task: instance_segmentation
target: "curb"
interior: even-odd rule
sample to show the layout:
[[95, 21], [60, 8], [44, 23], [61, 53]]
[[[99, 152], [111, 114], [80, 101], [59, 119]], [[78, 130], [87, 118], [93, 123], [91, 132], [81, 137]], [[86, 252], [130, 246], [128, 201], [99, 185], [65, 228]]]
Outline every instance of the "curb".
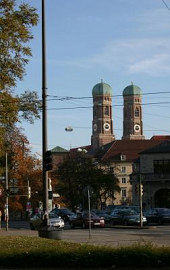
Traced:
[[125, 226], [121, 225], [123, 226], [119, 225], [118, 226], [116, 225], [111, 225], [109, 226], [105, 226], [105, 228], [121, 229], [137, 229], [141, 230], [146, 229], [155, 229], [158, 227], [154, 226], [142, 226], [144, 227], [136, 226]]

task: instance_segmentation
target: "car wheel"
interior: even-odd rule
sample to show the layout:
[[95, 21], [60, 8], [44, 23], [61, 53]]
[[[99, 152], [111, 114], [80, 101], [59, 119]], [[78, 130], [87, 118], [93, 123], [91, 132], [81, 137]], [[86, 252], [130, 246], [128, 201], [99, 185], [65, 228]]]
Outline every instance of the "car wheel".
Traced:
[[86, 224], [84, 223], [83, 222], [82, 226], [84, 229], [87, 228]]
[[31, 230], [35, 230], [34, 226], [30, 223], [30, 228]]
[[111, 224], [114, 225], [115, 225], [114, 221], [112, 219]]
[[163, 221], [160, 219], [159, 218], [158, 223], [159, 225], [163, 225]]
[[128, 226], [128, 221], [126, 219], [124, 222], [125, 227], [126, 226]]
[[76, 228], [75, 227], [73, 223], [70, 224], [71, 228], [72, 229]]

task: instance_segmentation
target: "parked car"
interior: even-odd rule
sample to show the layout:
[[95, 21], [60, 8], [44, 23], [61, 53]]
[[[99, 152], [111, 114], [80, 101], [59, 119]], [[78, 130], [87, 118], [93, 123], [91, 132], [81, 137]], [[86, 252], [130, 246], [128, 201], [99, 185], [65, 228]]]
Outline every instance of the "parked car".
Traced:
[[105, 209], [104, 209], [107, 214], [111, 214], [113, 211], [114, 210], [118, 208], [120, 206], [116, 205], [108, 205], [108, 207], [107, 205]]
[[[89, 226], [89, 213], [85, 211], [86, 212], [80, 212], [75, 214], [70, 221], [70, 225], [73, 230], [75, 227], [79, 227], [88, 228]], [[95, 214], [96, 213], [91, 212], [91, 226], [94, 227], [105, 227], [105, 222], [104, 218], [101, 218]]]
[[[60, 228], [64, 228], [64, 220], [59, 217], [59, 216], [52, 212], [50, 212], [49, 215], [49, 225], [54, 226]], [[43, 222], [41, 213], [38, 213], [34, 215], [30, 218], [30, 226], [31, 230], [39, 229], [42, 225]]]
[[76, 214], [69, 209], [67, 208], [56, 208], [51, 211], [53, 212], [62, 218], [63, 220], [67, 222], [71, 220], [70, 219]]
[[109, 222], [111, 218], [111, 217], [107, 212], [106, 214], [105, 210], [96, 210], [95, 212], [97, 216], [99, 216], [101, 219], [103, 217], [105, 221], [105, 222]]
[[[116, 224], [121, 225], [139, 225], [140, 223], [140, 213], [139, 215], [136, 211], [129, 209], [118, 209], [113, 212], [112, 211], [111, 218], [111, 224], [114, 225]], [[147, 222], [147, 220], [145, 216], [142, 216], [142, 221], [144, 226]]]
[[149, 209], [149, 210], [145, 212], [145, 215], [147, 219], [147, 223], [158, 223], [159, 225], [163, 225], [165, 223], [170, 223], [170, 209], [168, 208], [153, 208]]

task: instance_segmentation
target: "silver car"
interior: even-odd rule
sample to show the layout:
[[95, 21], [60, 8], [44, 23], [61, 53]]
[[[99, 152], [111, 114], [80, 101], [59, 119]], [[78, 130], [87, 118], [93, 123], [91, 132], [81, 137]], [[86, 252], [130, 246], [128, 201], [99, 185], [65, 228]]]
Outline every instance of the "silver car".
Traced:
[[[54, 226], [60, 228], [64, 228], [64, 220], [59, 217], [59, 216], [52, 212], [50, 212], [49, 215], [49, 224], [50, 226]], [[30, 219], [30, 226], [31, 230], [39, 229], [42, 225], [43, 222], [41, 213], [40, 213], [33, 215]]]

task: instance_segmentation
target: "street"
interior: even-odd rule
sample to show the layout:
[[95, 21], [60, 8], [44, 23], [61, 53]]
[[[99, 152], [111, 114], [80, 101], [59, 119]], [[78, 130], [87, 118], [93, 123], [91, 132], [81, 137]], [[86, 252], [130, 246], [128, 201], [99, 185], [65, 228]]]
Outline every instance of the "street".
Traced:
[[[70, 242], [81, 243], [85, 243], [97, 245], [102, 245], [116, 247], [121, 246], [125, 246], [130, 245], [137, 242], [140, 243], [151, 243], [160, 246], [170, 246], [170, 225], [160, 226], [150, 226], [142, 228], [138, 228], [127, 226], [129, 227], [118, 226], [110, 228], [109, 227], [103, 228], [98, 228], [92, 229], [90, 234], [88, 229], [70, 229], [70, 227], [67, 223], [62, 233], [62, 240]], [[38, 232], [30, 230], [28, 221], [11, 221], [9, 224], [9, 229], [10, 230], [6, 231], [5, 226], [5, 222], [2, 222], [2, 228], [0, 231], [0, 236], [12, 235], [15, 236], [27, 236], [38, 237]]]

